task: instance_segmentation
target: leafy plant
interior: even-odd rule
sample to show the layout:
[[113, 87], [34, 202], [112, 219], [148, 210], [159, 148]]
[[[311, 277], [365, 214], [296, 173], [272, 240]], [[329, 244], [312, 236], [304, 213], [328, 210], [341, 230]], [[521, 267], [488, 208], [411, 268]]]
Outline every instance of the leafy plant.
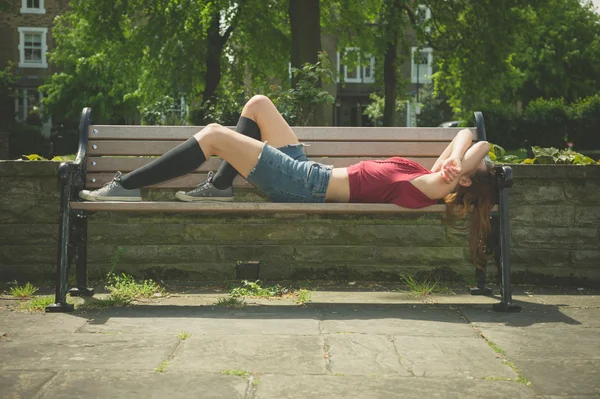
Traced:
[[230, 293], [233, 298], [244, 296], [257, 297], [271, 297], [280, 296], [284, 294], [287, 290], [279, 285], [268, 287], [261, 287], [260, 280], [253, 282], [243, 280], [242, 282], [243, 286], [233, 288]]
[[38, 288], [32, 285], [31, 283], [27, 282], [25, 285], [12, 287], [10, 290], [10, 294], [15, 297], [18, 298], [22, 299], [27, 298], [31, 296], [36, 292], [38, 291]]
[[[515, 155], [508, 155], [502, 147], [496, 144], [490, 144], [490, 150], [489, 155], [491, 160], [496, 163], [514, 164], [518, 163], [525, 164], [562, 164], [585, 165], [595, 164], [596, 162], [591, 158], [570, 149], [560, 150], [553, 147], [547, 148], [543, 148], [533, 145], [532, 150], [534, 154], [534, 158], [521, 159]], [[600, 164], [600, 160], [596, 163]]]
[[336, 77], [331, 68], [331, 64], [325, 52], [318, 53], [318, 60], [316, 64], [305, 63], [302, 68], [292, 68], [292, 74], [297, 80], [296, 87], [283, 91], [278, 91], [279, 87], [276, 86], [272, 87], [277, 91], [272, 96], [275, 104], [283, 115], [288, 117], [288, 123], [303, 126], [307, 126], [318, 106], [325, 105], [332, 105], [334, 101], [334, 97], [320, 87], [321, 82], [330, 82]]
[[182, 332], [178, 334], [178, 338], [183, 341], [184, 340], [185, 340], [191, 336], [191, 334], [187, 332]]
[[110, 297], [114, 300], [120, 303], [126, 304], [137, 298], [149, 298], [158, 293], [162, 293], [165, 291], [152, 280], [147, 280], [137, 281], [134, 277], [124, 273], [119, 276], [112, 273], [107, 274], [107, 284], [105, 287], [110, 293]]
[[408, 286], [410, 290], [414, 293], [422, 295], [430, 295], [436, 293], [447, 293], [451, 291], [437, 280], [433, 280], [427, 279], [419, 280], [411, 275], [402, 275], [401, 277]]
[[21, 304], [21, 308], [32, 312], [39, 311], [44, 311], [46, 307], [54, 303], [54, 296], [39, 296]]
[[297, 291], [297, 297], [294, 302], [302, 305], [311, 300], [312, 294], [312, 292], [306, 289], [301, 289]]
[[217, 302], [215, 304], [216, 306], [220, 306], [234, 308], [239, 308], [247, 306], [243, 299], [240, 299], [236, 297], [230, 297], [228, 298], [218, 298]]

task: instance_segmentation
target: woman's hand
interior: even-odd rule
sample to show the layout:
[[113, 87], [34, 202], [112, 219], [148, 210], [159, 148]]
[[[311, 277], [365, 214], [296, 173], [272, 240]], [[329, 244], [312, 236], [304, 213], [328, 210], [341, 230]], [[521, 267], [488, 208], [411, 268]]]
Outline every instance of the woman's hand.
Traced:
[[445, 183], [450, 183], [456, 179], [460, 174], [462, 170], [462, 163], [459, 157], [451, 156], [443, 162], [441, 170], [441, 174], [442, 178], [447, 182]]

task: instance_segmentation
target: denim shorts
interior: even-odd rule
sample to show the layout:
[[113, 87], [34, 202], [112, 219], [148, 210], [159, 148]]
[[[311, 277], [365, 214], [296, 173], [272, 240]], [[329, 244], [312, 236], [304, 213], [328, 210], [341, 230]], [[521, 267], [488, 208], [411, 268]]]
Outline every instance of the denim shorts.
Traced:
[[256, 167], [250, 171], [247, 180], [274, 202], [305, 203], [325, 203], [325, 196], [333, 166], [322, 164], [308, 160], [303, 150], [304, 144], [289, 145], [276, 149], [265, 143]]

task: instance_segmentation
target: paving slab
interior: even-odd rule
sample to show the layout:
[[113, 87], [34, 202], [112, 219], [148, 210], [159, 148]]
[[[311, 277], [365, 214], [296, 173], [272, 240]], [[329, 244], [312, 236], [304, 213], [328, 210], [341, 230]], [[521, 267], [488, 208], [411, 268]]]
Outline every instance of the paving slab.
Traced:
[[541, 395], [552, 395], [573, 397], [570, 395], [587, 395], [593, 397], [600, 397], [600, 360], [555, 359], [550, 361], [546, 360], [521, 360], [515, 362], [521, 373], [529, 379], [535, 392]]
[[551, 328], [569, 326], [578, 326], [582, 325], [582, 321], [578, 320], [584, 317], [581, 312], [574, 313], [569, 311], [566, 311], [559, 307], [552, 305], [533, 304], [525, 305], [518, 303], [523, 306], [522, 311], [518, 313], [508, 313], [496, 312], [489, 308], [477, 306], [463, 306], [459, 307], [460, 311], [465, 317], [470, 322], [477, 326], [486, 327], [504, 326], [511, 327], [522, 327], [546, 329]]
[[530, 398], [534, 396], [532, 390], [522, 384], [511, 381], [500, 381], [406, 377], [306, 376], [296, 376], [266, 375], [260, 377], [260, 382], [256, 389], [254, 399], [301, 399], [312, 398], [345, 399], [351, 398], [362, 399], [381, 399], [400, 398], [407, 399], [414, 398], [418, 399], [429, 398], [457, 399], [472, 398], [500, 399], [513, 398]]
[[204, 336], [192, 336], [185, 340], [172, 361], [169, 370], [178, 371], [184, 371], [221, 372], [227, 370], [243, 370], [251, 372], [295, 374], [326, 374], [326, 363], [323, 337], [318, 336], [236, 335]]
[[75, 316], [71, 314], [57, 313], [53, 314], [37, 313], [30, 313], [0, 310], [0, 333], [6, 333], [8, 337], [25, 336], [31, 336], [40, 334], [69, 333], [73, 333], [82, 327], [86, 325], [87, 321], [85, 318]]
[[129, 399], [135, 398], [178, 399], [200, 398], [205, 399], [243, 399], [248, 386], [247, 379], [234, 376], [212, 374], [157, 372], [110, 372], [103, 371], [85, 371], [63, 372], [56, 379], [44, 392], [44, 398], [55, 399], [94, 398]]
[[476, 332], [469, 323], [465, 321], [457, 311], [446, 307], [422, 305], [390, 306], [374, 306], [356, 305], [323, 307], [323, 333], [354, 333], [392, 335], [437, 336], [475, 336]]
[[484, 340], [478, 337], [420, 337], [394, 336], [394, 343], [401, 358], [401, 363], [416, 376], [427, 377], [485, 378], [490, 377], [517, 378], [516, 373], [509, 367], [503, 364], [501, 359]]
[[103, 369], [141, 370], [152, 370], [171, 355], [179, 344], [179, 340], [176, 336], [159, 338], [139, 335], [71, 334], [69, 335], [53, 335], [39, 336], [34, 339], [22, 339], [18, 338], [0, 343], [0, 370], [70, 370]]
[[523, 359], [600, 359], [600, 329], [590, 328], [550, 329], [494, 328], [482, 328], [482, 332], [486, 338], [492, 341], [499, 347], [504, 350], [507, 357], [512, 360]]
[[386, 375], [411, 376], [411, 374], [401, 363], [401, 359], [394, 346], [392, 337], [380, 335], [342, 334], [330, 334], [325, 336], [325, 346], [328, 351], [329, 369], [332, 374], [357, 375]]
[[5, 371], [0, 374], [0, 397], [4, 399], [10, 399], [33, 398], [36, 394], [46, 383], [50, 382], [57, 373], [50, 371]]
[[131, 308], [110, 309], [100, 313], [86, 326], [80, 331], [92, 333], [103, 332], [117, 332], [131, 334], [147, 334], [176, 335], [181, 332], [187, 332], [197, 335], [203, 334], [210, 335], [237, 334], [265, 334], [316, 335], [320, 333], [319, 325], [321, 316], [319, 309], [282, 307], [274, 306], [270, 307], [264, 306], [235, 309], [201, 306], [136, 306]]

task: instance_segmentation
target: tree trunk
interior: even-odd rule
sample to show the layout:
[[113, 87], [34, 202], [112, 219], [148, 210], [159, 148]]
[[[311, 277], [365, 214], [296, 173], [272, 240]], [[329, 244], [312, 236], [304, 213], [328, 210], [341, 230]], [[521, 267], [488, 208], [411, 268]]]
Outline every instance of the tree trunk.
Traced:
[[[215, 102], [216, 98], [216, 91], [220, 82], [221, 76], [221, 60], [223, 49], [227, 39], [221, 36], [219, 32], [220, 28], [220, 15], [217, 9], [212, 16], [210, 24], [207, 31], [207, 46], [206, 69], [204, 77], [204, 89], [202, 93], [202, 103], [201, 107], [203, 110], [210, 104]], [[205, 120], [204, 111], [200, 117], [201, 120], [195, 122], [203, 125], [211, 121]]]
[[399, 34], [401, 30], [398, 25], [400, 24], [400, 17], [402, 10], [402, 0], [391, 0], [388, 5], [387, 13], [386, 20], [387, 18], [388, 28], [385, 37], [388, 41], [384, 61], [384, 90], [385, 100], [384, 107], [383, 126], [389, 127], [395, 126], [396, 116], [397, 80], [397, 58]]
[[[297, 68], [301, 68], [304, 63], [308, 63], [315, 64], [318, 60], [317, 56], [318, 52], [322, 50], [321, 41], [320, 16], [320, 7], [319, 0], [289, 0], [289, 7], [288, 9], [290, 21], [292, 45], [291, 54], [291, 66]], [[318, 106], [313, 117], [312, 125], [325, 125], [325, 119], [323, 106]], [[296, 80], [292, 76], [292, 86], [296, 87]]]
[[396, 68], [398, 40], [397, 38], [393, 38], [388, 44], [385, 55], [384, 62], [384, 91], [385, 101], [384, 105], [383, 126], [390, 127], [395, 125], [397, 86]]

